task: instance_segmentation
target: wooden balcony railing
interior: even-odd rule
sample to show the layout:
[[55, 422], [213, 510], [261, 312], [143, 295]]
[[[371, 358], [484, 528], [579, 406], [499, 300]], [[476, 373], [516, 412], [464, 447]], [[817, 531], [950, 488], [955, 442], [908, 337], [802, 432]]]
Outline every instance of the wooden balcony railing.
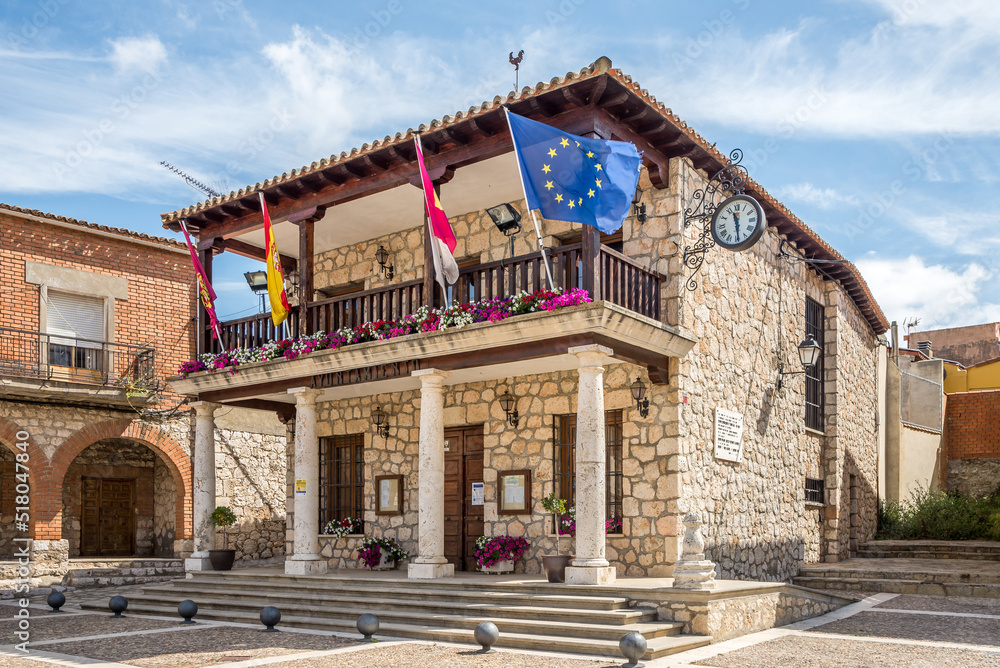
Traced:
[[364, 323], [380, 320], [397, 320], [408, 314], [415, 313], [423, 304], [423, 280], [415, 280], [407, 282], [312, 302], [307, 305], [308, 321], [308, 331], [334, 331], [344, 327], [354, 327]]
[[[589, 288], [597, 299], [606, 300], [653, 319], [660, 319], [660, 287], [664, 276], [646, 269], [624, 255], [605, 246], [590, 246], [597, 250], [592, 274], [587, 273], [583, 243], [573, 243], [550, 250], [548, 256], [554, 283], [564, 289]], [[423, 280], [416, 280], [311, 302], [306, 305], [306, 320], [301, 332], [333, 331], [377, 320], [395, 320], [416, 312], [424, 303]], [[533, 253], [503, 260], [485, 263], [461, 269], [457, 283], [449, 287], [449, 298], [455, 303], [467, 303], [496, 298], [505, 298], [523, 291], [532, 293], [548, 286], [540, 254]], [[268, 313], [221, 323], [222, 340], [226, 349], [261, 346], [268, 341], [299, 336], [300, 330], [299, 311], [293, 308], [286, 322], [275, 328]], [[434, 306], [441, 305], [441, 292], [434, 286]], [[219, 344], [212, 343], [217, 352]]]

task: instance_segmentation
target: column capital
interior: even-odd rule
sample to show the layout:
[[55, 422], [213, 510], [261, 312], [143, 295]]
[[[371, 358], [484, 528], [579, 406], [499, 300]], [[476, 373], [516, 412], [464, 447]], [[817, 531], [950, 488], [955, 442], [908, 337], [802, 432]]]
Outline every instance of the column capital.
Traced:
[[321, 391], [313, 388], [305, 387], [289, 388], [286, 393], [293, 395], [296, 400], [296, 405], [306, 405], [315, 404], [317, 398], [321, 393]]
[[592, 344], [590, 345], [578, 346], [568, 348], [567, 352], [578, 356], [580, 368], [589, 367], [599, 367], [603, 365], [606, 359], [613, 356], [614, 351], [606, 346]]
[[198, 418], [210, 418], [214, 417], [214, 411], [221, 405], [213, 402], [199, 401], [189, 402], [189, 404], [195, 411]]
[[422, 388], [438, 386], [436, 387], [441, 387], [444, 380], [451, 376], [451, 372], [432, 368], [433, 369], [422, 369], [411, 373], [411, 376], [420, 379]]

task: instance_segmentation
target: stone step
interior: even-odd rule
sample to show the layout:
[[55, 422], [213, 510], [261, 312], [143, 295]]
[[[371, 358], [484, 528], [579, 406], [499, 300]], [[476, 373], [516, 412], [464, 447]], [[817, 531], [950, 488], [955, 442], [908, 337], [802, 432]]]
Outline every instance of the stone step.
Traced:
[[[621, 658], [618, 643], [620, 637], [631, 630], [644, 630], [652, 633], [651, 625], [641, 624], [616, 628], [617, 638], [573, 637], [564, 635], [565, 628], [550, 627], [549, 632], [541, 633], [546, 628], [539, 625], [533, 633], [516, 632], [508, 619], [468, 618], [464, 628], [442, 626], [431, 620], [426, 624], [389, 622], [381, 623], [377, 637], [400, 637], [476, 645], [473, 635], [474, 626], [482, 621], [493, 621], [501, 632], [496, 647], [574, 653]], [[647, 639], [647, 650], [644, 659], [653, 659], [707, 645], [712, 641], [709, 636], [679, 635], [661, 635]], [[279, 626], [337, 631], [356, 634], [356, 619], [343, 619], [283, 614]], [[241, 622], [259, 625], [259, 610], [246, 610], [200, 608], [196, 619]], [[176, 606], [153, 605], [137, 599], [130, 601], [127, 614], [150, 614], [176, 617]], [[95, 603], [82, 605], [86, 609], [105, 611], [107, 606]], [[604, 630], [605, 637], [611, 632]]]
[[800, 568], [799, 577], [819, 578], [832, 580], [839, 579], [872, 579], [903, 580], [917, 582], [989, 585], [1000, 585], [1000, 573], [992, 572], [981, 573], [967, 568], [941, 571], [921, 570], [916, 565], [909, 570], [893, 569], [881, 569], [872, 567], [860, 568], [826, 568], [814, 566]]
[[461, 588], [443, 585], [437, 580], [432, 584], [416, 585], [406, 581], [388, 583], [384, 580], [376, 582], [348, 579], [303, 583], [278, 579], [262, 581], [257, 577], [253, 583], [235, 583], [231, 578], [200, 578], [173, 581], [172, 588], [190, 590], [197, 588], [213, 592], [237, 592], [241, 586], [253, 591], [265, 591], [270, 594], [311, 595], [322, 592], [329, 596], [368, 594], [381, 594], [390, 586], [393, 598], [424, 601], [437, 600], [482, 602], [486, 600], [508, 604], [543, 604], [547, 607], [563, 607], [567, 608], [606, 611], [628, 609], [628, 598], [624, 597], [589, 595], [552, 594], [550, 589], [537, 592], [521, 586], [498, 591], [482, 588], [469, 591], [468, 582]]
[[648, 638], [679, 634], [684, 624], [675, 622], [658, 622], [655, 612], [649, 610], [626, 619], [619, 615], [578, 615], [568, 610], [524, 606], [520, 608], [508, 609], [489, 606], [466, 606], [451, 608], [421, 607], [410, 604], [382, 605], [379, 601], [367, 598], [345, 602], [314, 600], [277, 599], [269, 596], [248, 596], [242, 599], [177, 596], [158, 596], [145, 593], [134, 599], [143, 605], [157, 606], [175, 611], [179, 602], [185, 598], [195, 600], [201, 610], [240, 612], [251, 616], [259, 613], [265, 605], [275, 605], [286, 615], [317, 620], [323, 624], [333, 619], [343, 624], [353, 624], [360, 615], [370, 611], [386, 623], [425, 624], [456, 628], [472, 628], [483, 619], [489, 619], [513, 631], [529, 633], [541, 630], [556, 631], [555, 635], [618, 639], [629, 630], [640, 630]]
[[269, 590], [265, 592], [241, 591], [224, 592], [218, 591], [207, 592], [194, 588], [145, 588], [141, 597], [141, 601], [153, 604], [176, 606], [182, 600], [189, 598], [198, 603], [229, 609], [258, 610], [268, 604], [306, 616], [345, 615], [356, 617], [366, 612], [407, 620], [444, 615], [487, 616], [512, 620], [526, 620], [534, 625], [540, 621], [555, 620], [578, 626], [596, 624], [621, 627], [631, 624], [657, 621], [655, 612], [648, 609], [636, 609], [601, 611], [560, 607], [546, 607], [544, 603], [512, 605], [486, 600], [440, 600], [431, 602], [407, 597], [395, 597], [396, 593], [361, 597], [349, 591], [337, 596], [325, 594], [277, 594]]
[[941, 551], [907, 550], [909, 551], [869, 549], [861, 548], [857, 553], [857, 558], [911, 558], [934, 559], [956, 559], [967, 560], [1000, 561], [1000, 554], [973, 552]]
[[793, 584], [816, 589], [839, 591], [871, 591], [891, 593], [990, 598], [1000, 598], [1000, 585], [953, 581], [924, 581], [917, 578], [870, 577], [846, 576], [842, 574], [826, 577], [801, 574], [793, 579]]
[[986, 541], [937, 541], [929, 540], [895, 541], [871, 541], [862, 545], [858, 552], [858, 557], [887, 558], [935, 558], [973, 559], [995, 561], [1000, 561], [1000, 542]]
[[69, 568], [74, 569], [110, 569], [137, 568], [170, 568], [183, 569], [183, 560], [177, 559], [96, 559], [92, 560], [84, 559], [69, 559]]

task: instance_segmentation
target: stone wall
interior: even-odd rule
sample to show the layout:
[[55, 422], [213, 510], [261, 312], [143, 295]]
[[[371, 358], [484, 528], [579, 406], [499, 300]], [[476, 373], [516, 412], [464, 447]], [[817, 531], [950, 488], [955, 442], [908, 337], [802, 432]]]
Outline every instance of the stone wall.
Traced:
[[983, 496], [991, 494], [1000, 487], [1000, 459], [990, 458], [972, 458], [948, 460], [947, 485], [948, 491], [957, 492], [969, 496]]
[[[716, 562], [720, 577], [780, 581], [793, 576], [801, 563], [844, 551], [839, 543], [822, 545], [817, 512], [804, 506], [805, 477], [824, 477], [837, 489], [849, 466], [861, 487], [876, 478], [874, 337], [839, 285], [826, 282], [803, 263], [786, 260], [779, 255], [780, 236], [770, 227], [755, 247], [737, 254], [713, 247], [707, 255], [693, 291], [686, 288], [691, 275], [678, 254], [669, 260], [669, 277], [665, 292], [667, 322], [691, 331], [699, 342], [677, 366], [664, 403], [676, 408], [678, 431], [676, 462], [681, 482], [681, 501], [675, 512], [698, 510], [703, 517], [707, 557]], [[779, 359], [787, 370], [799, 371], [796, 346], [804, 338], [806, 296], [826, 305], [826, 433], [807, 431], [804, 425], [804, 381], [801, 375], [785, 377], [782, 389], [777, 389]], [[682, 210], [706, 178], [685, 159], [671, 160], [671, 189], [651, 192], [653, 218], [644, 225], [662, 226], [676, 240], [672, 246], [648, 245], [648, 261], [668, 250], [695, 244], [700, 229], [684, 228]], [[744, 415], [743, 458], [738, 464], [714, 458], [714, 409], [731, 409]], [[875, 510], [874, 496], [862, 491], [859, 533], [868, 533]], [[642, 252], [642, 244], [626, 242], [626, 253]], [[831, 537], [848, 546], [842, 525]], [[838, 389], [851, 396], [836, 398]]]

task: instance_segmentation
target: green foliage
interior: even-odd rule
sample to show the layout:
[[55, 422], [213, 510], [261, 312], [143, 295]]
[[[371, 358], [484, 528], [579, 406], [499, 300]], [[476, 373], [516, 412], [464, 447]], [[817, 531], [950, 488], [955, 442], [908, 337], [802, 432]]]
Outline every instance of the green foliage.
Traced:
[[879, 504], [879, 529], [876, 539], [915, 540], [923, 539], [940, 540], [1000, 540], [1000, 487], [990, 495], [979, 497], [970, 497], [955, 493], [936, 492], [922, 489], [912, 492], [909, 500], [903, 503], [890, 501]]
[[211, 519], [214, 525], [218, 527], [226, 527], [231, 526], [236, 523], [237, 518], [231, 509], [226, 506], [219, 506], [212, 512]]
[[563, 516], [567, 511], [567, 505], [564, 499], [556, 497], [554, 492], [542, 499], [543, 508], [548, 512]]

